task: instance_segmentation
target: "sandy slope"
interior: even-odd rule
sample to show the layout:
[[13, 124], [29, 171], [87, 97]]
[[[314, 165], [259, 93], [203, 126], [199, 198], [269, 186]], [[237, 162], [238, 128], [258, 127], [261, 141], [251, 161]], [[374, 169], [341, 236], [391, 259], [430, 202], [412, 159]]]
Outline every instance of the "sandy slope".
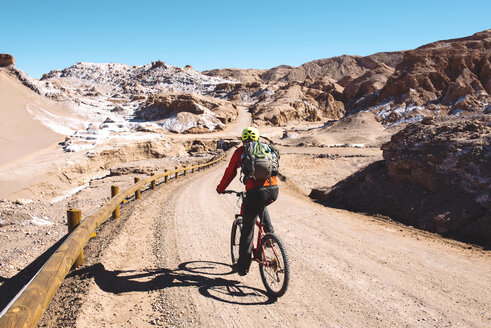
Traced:
[[20, 84], [16, 78], [12, 77], [4, 70], [0, 70], [0, 113], [3, 118], [0, 122], [0, 165], [4, 164], [63, 140], [63, 136], [59, 135], [43, 125], [40, 121], [36, 120], [27, 110], [27, 105], [35, 103], [47, 102], [26, 87]]
[[[20, 83], [17, 77], [11, 75], [4, 69], [0, 69], [0, 114], [3, 118], [0, 122], [0, 198], [6, 198], [14, 192], [30, 186], [45, 182], [56, 184], [59, 179], [53, 178], [53, 172], [58, 172], [60, 167], [66, 166], [66, 157], [58, 143], [64, 140], [65, 135], [57, 133], [45, 125], [50, 120], [45, 120], [44, 125], [37, 117], [48, 117], [62, 125], [66, 120], [84, 122], [66, 103], [56, 102], [37, 94]], [[55, 131], [70, 133], [71, 129], [67, 128], [63, 132], [60, 124]], [[34, 193], [40, 193], [41, 191], [39, 187]]]
[[76, 327], [132, 327], [136, 326], [247, 327], [262, 325], [273, 327], [482, 327], [489, 325], [489, 305], [491, 301], [491, 257], [487, 253], [394, 223], [318, 205], [300, 195], [288, 191], [289, 187], [283, 183], [279, 200], [270, 207], [276, 231], [287, 245], [293, 273], [290, 287], [286, 295], [276, 301], [268, 299], [264, 291], [256, 264], [245, 278], [229, 272], [229, 231], [233, 216], [237, 209], [235, 196], [218, 195], [214, 190], [224, 168], [223, 164], [206, 172], [185, 178], [148, 194], [138, 203], [118, 237], [111, 242], [103, 256], [102, 264], [104, 268], [91, 283], [77, 319]]

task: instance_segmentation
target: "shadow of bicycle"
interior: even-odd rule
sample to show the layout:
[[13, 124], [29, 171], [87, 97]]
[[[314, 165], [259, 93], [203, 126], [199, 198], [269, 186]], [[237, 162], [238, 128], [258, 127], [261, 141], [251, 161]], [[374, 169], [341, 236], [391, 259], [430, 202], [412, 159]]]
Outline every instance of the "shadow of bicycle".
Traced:
[[83, 279], [92, 278], [102, 291], [117, 294], [132, 292], [145, 292], [176, 287], [193, 287], [198, 288], [199, 293], [205, 297], [232, 304], [247, 305], [271, 304], [277, 300], [268, 296], [265, 291], [249, 286], [243, 285], [240, 281], [223, 278], [233, 273], [228, 264], [210, 261], [191, 261], [182, 263], [174, 270], [164, 268], [158, 269], [132, 270], [108, 270], [100, 263], [74, 271], [68, 276], [78, 276]]

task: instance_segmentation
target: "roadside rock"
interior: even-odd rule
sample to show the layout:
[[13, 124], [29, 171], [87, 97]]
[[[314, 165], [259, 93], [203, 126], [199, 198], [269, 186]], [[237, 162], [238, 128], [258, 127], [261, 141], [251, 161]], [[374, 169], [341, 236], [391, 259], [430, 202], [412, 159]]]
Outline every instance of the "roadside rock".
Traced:
[[414, 124], [393, 136], [390, 142], [382, 146], [383, 154], [387, 167], [389, 175], [396, 179], [416, 182], [432, 192], [440, 192], [449, 187], [455, 187], [476, 196], [476, 201], [491, 211], [491, 168], [490, 164], [491, 154], [491, 121], [489, 115], [478, 118], [439, 122], [430, 125]]
[[426, 124], [412, 124], [393, 136], [390, 142], [382, 146], [384, 161], [377, 162], [360, 171], [331, 188], [321, 188], [312, 190], [310, 197], [324, 201], [328, 204], [355, 210], [386, 215], [394, 219], [419, 228], [444, 235], [487, 245], [491, 239], [491, 142], [491, 122], [488, 114], [475, 118], [447, 120]]

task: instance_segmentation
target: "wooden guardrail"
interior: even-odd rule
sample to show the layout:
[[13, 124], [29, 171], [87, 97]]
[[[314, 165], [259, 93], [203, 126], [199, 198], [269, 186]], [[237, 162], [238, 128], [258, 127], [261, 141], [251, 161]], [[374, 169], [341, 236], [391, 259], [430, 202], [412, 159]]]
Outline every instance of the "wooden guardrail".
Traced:
[[92, 215], [81, 221], [63, 243], [29, 282], [14, 298], [0, 314], [0, 328], [11, 327], [34, 327], [41, 317], [77, 258], [82, 252], [84, 247], [95, 230], [107, 219], [113, 215], [119, 217], [119, 205], [132, 195], [138, 192], [145, 186], [149, 184], [154, 187], [157, 180], [163, 178], [166, 183], [170, 177], [175, 176], [175, 179], [182, 172], [200, 170], [216, 163], [223, 159], [225, 155], [206, 163], [189, 167], [181, 168], [154, 175], [142, 181], [137, 182], [130, 188], [120, 193], [116, 193], [112, 190], [112, 197], [110, 201], [101, 207]]

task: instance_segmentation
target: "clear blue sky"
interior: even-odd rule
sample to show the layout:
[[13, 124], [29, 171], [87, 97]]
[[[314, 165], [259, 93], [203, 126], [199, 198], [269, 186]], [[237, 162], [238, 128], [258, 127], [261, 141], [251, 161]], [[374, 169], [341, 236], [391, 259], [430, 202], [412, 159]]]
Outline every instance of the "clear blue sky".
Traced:
[[491, 28], [491, 0], [443, 1], [438, 0], [386, 1], [310, 1], [274, 1], [270, 0], [226, 1], [158, 1], [138, 0], [100, 1], [2, 0], [0, 18], [0, 52], [14, 55], [17, 67], [36, 78], [53, 69], [61, 69], [82, 61], [102, 63], [107, 62], [141, 65], [160, 59], [171, 65], [182, 67], [189, 64], [198, 70], [233, 67], [244, 68], [270, 68], [283, 64], [298, 66], [308, 61], [346, 54], [363, 56], [382, 51], [408, 50], [437, 40], [463, 37]]

